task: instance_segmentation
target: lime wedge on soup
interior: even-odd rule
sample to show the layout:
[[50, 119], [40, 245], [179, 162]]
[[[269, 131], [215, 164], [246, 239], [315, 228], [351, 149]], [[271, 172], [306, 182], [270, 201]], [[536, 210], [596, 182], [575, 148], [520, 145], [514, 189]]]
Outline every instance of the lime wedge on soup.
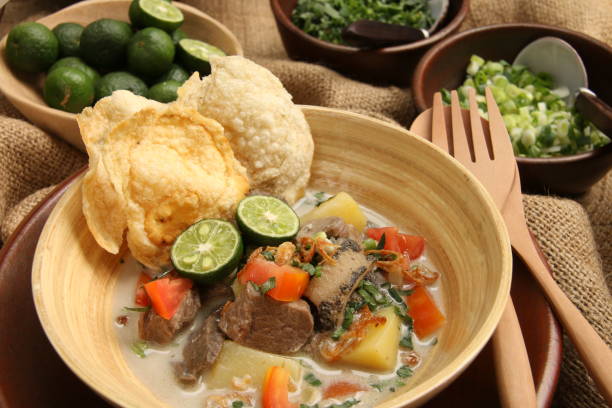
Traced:
[[221, 280], [237, 267], [243, 252], [243, 245], [240, 233], [234, 225], [227, 221], [216, 219], [204, 219], [192, 225], [177, 237], [171, 249], [171, 260], [178, 272], [182, 275], [200, 282], [209, 283]]

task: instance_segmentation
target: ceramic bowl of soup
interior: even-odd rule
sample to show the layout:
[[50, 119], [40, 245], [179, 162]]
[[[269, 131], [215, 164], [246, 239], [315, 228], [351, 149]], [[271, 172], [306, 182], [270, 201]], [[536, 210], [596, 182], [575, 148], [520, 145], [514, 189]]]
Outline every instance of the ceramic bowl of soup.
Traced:
[[[495, 329], [508, 298], [511, 280], [511, 249], [502, 219], [491, 198], [480, 183], [461, 165], [441, 150], [406, 130], [362, 115], [327, 108], [303, 106], [302, 110], [310, 126], [315, 144], [315, 151], [306, 201], [321, 192], [331, 195], [347, 192], [363, 209], [369, 221], [380, 226], [388, 225], [425, 238], [425, 254], [428, 262], [438, 275], [434, 298], [444, 316], [444, 324], [431, 336], [413, 347], [429, 348], [418, 367], [398, 374], [396, 365], [389, 370], [341, 368], [320, 363], [305, 351], [267, 358], [281, 358], [298, 371], [291, 388], [292, 401], [308, 404], [313, 396], [295, 395], [295, 389], [315, 388], [319, 392], [339, 379], [360, 378], [366, 386], [355, 395], [356, 406], [403, 407], [420, 405], [439, 392], [461, 373], [482, 349]], [[227, 340], [221, 354], [238, 362], [234, 369], [213, 366], [195, 388], [184, 389], [172, 380], [172, 369], [163, 354], [181, 353], [171, 343], [168, 349], [143, 351], [125, 338], [126, 325], [138, 325], [136, 313], [122, 309], [133, 301], [135, 284], [141, 269], [124, 248], [118, 255], [111, 255], [98, 246], [88, 229], [81, 205], [81, 180], [77, 180], [62, 198], [47, 221], [36, 251], [32, 280], [34, 301], [42, 326], [55, 349], [68, 366], [91, 388], [115, 405], [125, 407], [218, 406], [203, 404], [221, 377], [250, 365], [254, 371], [233, 380], [235, 387], [254, 387], [252, 406], [261, 406], [261, 378], [251, 353]], [[381, 362], [372, 357], [365, 364], [376, 365]], [[313, 377], [321, 380], [324, 384], [311, 386]]]

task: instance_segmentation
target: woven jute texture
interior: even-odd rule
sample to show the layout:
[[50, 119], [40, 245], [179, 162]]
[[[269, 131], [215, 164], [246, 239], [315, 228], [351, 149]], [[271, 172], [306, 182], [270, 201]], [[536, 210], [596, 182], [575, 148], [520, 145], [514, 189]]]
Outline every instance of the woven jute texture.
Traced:
[[[574, 200], [543, 196], [525, 195], [524, 200], [529, 224], [551, 265], [555, 279], [608, 344], [612, 345], [612, 301], [610, 297], [612, 266], [612, 172], [584, 196]], [[408, 127], [415, 114], [410, 90], [393, 87], [379, 87], [351, 80], [321, 66], [288, 60], [277, 31], [267, 0], [192, 0], [186, 2], [201, 9], [226, 24], [238, 37], [247, 55], [268, 68], [280, 78], [297, 103], [327, 106], [355, 111]], [[71, 174], [86, 163], [86, 157], [60, 140], [28, 124], [4, 97], [0, 96], [0, 238], [6, 239], [26, 214], [47, 195], [54, 185]], [[583, 32], [612, 45], [612, 0], [472, 0], [470, 13], [461, 29], [504, 22], [535, 22], [560, 26]], [[566, 339], [561, 377], [554, 404], [560, 407], [606, 407], [605, 403], [595, 390], [570, 342]], [[4, 34], [17, 22], [36, 19], [66, 5], [68, 0], [13, 0], [7, 5], [0, 27], [0, 33]]]

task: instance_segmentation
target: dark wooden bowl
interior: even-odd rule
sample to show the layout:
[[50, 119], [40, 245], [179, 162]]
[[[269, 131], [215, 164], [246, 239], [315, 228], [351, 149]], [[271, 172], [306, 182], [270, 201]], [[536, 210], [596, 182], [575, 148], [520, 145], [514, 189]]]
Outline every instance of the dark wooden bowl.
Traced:
[[[511, 63], [521, 49], [538, 38], [546, 36], [558, 37], [570, 43], [579, 53], [585, 65], [588, 74], [589, 86], [598, 96], [609, 104], [612, 104], [612, 88], [610, 80], [610, 68], [612, 64], [612, 48], [584, 34], [561, 28], [535, 24], [500, 24], [470, 30], [451, 37], [434, 46], [426, 53], [417, 67], [412, 82], [412, 88], [416, 106], [420, 112], [432, 106], [433, 94], [443, 88], [455, 89], [464, 81], [466, 66], [471, 55], [476, 54], [486, 59], [493, 60], [504, 59]], [[612, 143], [590, 152], [556, 158], [517, 158], [523, 190], [527, 191], [574, 195], [583, 193], [604, 176], [612, 166]]]
[[270, 0], [271, 7], [285, 48], [290, 58], [321, 63], [347, 75], [365, 81], [406, 85], [410, 83], [411, 75], [418, 61], [431, 46], [456, 31], [467, 15], [469, 0], [450, 0], [448, 13], [440, 25], [441, 29], [435, 31], [433, 35], [427, 39], [404, 45], [368, 50], [364, 50], [354, 47], [339, 45], [320, 40], [307, 34], [292, 23], [291, 18], [292, 12], [296, 6], [298, 0]]

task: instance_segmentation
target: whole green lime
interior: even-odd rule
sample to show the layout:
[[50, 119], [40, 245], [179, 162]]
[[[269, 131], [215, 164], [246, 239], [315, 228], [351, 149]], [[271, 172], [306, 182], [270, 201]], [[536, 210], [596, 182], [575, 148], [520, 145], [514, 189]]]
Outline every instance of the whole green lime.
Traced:
[[127, 56], [128, 68], [131, 72], [151, 78], [156, 77], [166, 72], [170, 67], [173, 61], [175, 54], [175, 48], [171, 38], [166, 32], [160, 29], [152, 27], [148, 27], [136, 33], [129, 42], [127, 49]]
[[120, 71], [105, 74], [96, 84], [96, 99], [100, 99], [104, 97], [109, 96], [116, 90], [128, 90], [137, 95], [146, 96], [148, 91], [148, 88], [144, 81], [128, 72]]
[[129, 24], [125, 22], [112, 19], [100, 19], [90, 24], [84, 29], [80, 39], [80, 55], [87, 63], [96, 68], [108, 70], [118, 68], [124, 65], [127, 45], [132, 35], [132, 30]]
[[171, 80], [154, 84], [149, 90], [147, 96], [148, 98], [164, 103], [168, 103], [176, 100], [178, 96], [177, 93], [178, 88], [182, 85], [180, 82]]
[[179, 41], [183, 39], [188, 38], [185, 32], [180, 29], [175, 29], [177, 30], [172, 31], [171, 36], [175, 46], [178, 46]]
[[44, 84], [43, 94], [45, 102], [50, 106], [54, 108], [73, 113], [77, 113], [81, 112], [83, 108], [92, 104], [94, 100], [95, 93], [93, 81], [82, 70], [72, 67], [61, 67], [52, 71], [47, 77]]
[[64, 57], [71, 56], [79, 56], [79, 50], [80, 38], [84, 28], [81, 24], [67, 22], [69, 23], [62, 23], [58, 25], [52, 30], [59, 42], [59, 46], [60, 56]]
[[30, 73], [34, 73], [46, 71], [57, 59], [59, 54], [59, 44], [57, 39], [53, 33], [45, 26], [41, 24], [33, 22], [27, 22], [16, 25], [10, 32], [7, 39], [6, 50], [6, 56], [8, 63], [13, 69]]
[[61, 58], [50, 67], [49, 72], [50, 73], [58, 68], [65, 67], [71, 67], [79, 69], [86, 73], [95, 84], [100, 77], [97, 71], [92, 68], [86, 64], [83, 60], [77, 57], [69, 57]]
[[189, 73], [183, 68], [177, 64], [172, 64], [169, 70], [160, 77], [158, 79], [156, 82], [172, 81], [176, 81], [182, 84], [189, 78]]

